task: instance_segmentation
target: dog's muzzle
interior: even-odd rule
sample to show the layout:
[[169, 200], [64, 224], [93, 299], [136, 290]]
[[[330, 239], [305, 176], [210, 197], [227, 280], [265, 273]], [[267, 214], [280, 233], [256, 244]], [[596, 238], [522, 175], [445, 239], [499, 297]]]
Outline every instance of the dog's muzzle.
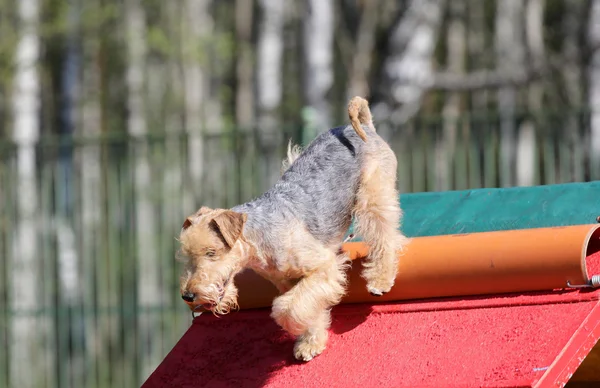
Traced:
[[192, 316], [194, 319], [197, 315], [196, 314], [200, 315], [205, 311], [212, 311], [222, 300], [225, 294], [225, 291], [232, 277], [230, 277], [225, 281], [220, 289], [217, 303], [208, 303], [198, 304], [194, 306], [193, 303], [196, 299], [196, 294], [191, 292], [186, 292], [181, 295], [182, 299], [192, 307]]

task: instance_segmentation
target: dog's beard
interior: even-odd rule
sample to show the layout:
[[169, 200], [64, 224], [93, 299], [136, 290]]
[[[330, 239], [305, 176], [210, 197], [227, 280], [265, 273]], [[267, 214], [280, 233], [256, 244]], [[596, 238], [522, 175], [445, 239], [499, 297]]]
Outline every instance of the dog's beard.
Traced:
[[213, 284], [205, 288], [206, 292], [202, 293], [204, 296], [198, 299], [203, 302], [192, 308], [196, 310], [202, 307], [205, 310], [211, 311], [215, 315], [225, 315], [232, 311], [237, 310], [239, 307], [237, 301], [238, 291], [233, 283], [234, 273], [228, 279], [221, 284]]
[[214, 306], [211, 310], [215, 315], [223, 315], [227, 314], [232, 311], [240, 309], [237, 302], [237, 289], [233, 283], [233, 279], [231, 279], [225, 286], [223, 290], [223, 294], [221, 295], [218, 302]]
[[229, 272], [222, 284], [218, 286], [218, 295], [211, 309], [214, 315], [225, 315], [231, 312], [239, 309], [238, 302], [238, 290], [234, 283], [234, 277], [240, 272], [239, 268], [233, 268], [229, 267]]

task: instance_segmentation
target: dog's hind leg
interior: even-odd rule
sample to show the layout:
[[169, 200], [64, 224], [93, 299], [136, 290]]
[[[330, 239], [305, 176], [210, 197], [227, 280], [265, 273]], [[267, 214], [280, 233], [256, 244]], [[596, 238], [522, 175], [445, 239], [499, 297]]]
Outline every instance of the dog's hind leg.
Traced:
[[276, 298], [273, 302], [272, 316], [281, 327], [291, 334], [298, 337], [293, 351], [297, 360], [309, 361], [325, 349], [328, 337], [328, 329], [330, 325], [330, 308], [339, 303], [345, 292], [346, 277], [343, 264], [332, 251], [323, 248], [323, 252], [318, 253], [328, 255], [322, 265], [302, 278], [286, 293]]
[[354, 211], [356, 222], [356, 233], [361, 236], [369, 246], [369, 255], [363, 263], [364, 268], [362, 274], [366, 281], [368, 290], [371, 294], [379, 296], [389, 291], [394, 284], [398, 269], [398, 260], [397, 251], [402, 250], [409, 240], [400, 231], [400, 224], [402, 213], [400, 207], [398, 194], [396, 188], [396, 172], [397, 162], [394, 154], [387, 144], [381, 142], [377, 147], [377, 152], [370, 152], [363, 168], [360, 186], [357, 195], [357, 201]]

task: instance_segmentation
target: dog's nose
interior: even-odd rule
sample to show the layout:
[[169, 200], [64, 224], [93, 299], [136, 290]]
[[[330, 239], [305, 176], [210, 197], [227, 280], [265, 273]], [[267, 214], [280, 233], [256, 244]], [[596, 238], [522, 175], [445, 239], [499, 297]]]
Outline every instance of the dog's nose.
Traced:
[[188, 292], [183, 294], [182, 295], [182, 299], [187, 302], [193, 302], [195, 298], [195, 294], [193, 293]]

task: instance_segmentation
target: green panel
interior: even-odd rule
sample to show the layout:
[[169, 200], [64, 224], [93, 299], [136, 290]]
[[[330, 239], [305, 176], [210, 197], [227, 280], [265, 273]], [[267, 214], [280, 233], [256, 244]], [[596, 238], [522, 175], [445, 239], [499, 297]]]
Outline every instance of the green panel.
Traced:
[[596, 219], [600, 214], [600, 181], [581, 183], [499, 189], [487, 189], [407, 194], [401, 195], [401, 205], [404, 212], [403, 231], [407, 236], [413, 237], [481, 232], [596, 223]]

